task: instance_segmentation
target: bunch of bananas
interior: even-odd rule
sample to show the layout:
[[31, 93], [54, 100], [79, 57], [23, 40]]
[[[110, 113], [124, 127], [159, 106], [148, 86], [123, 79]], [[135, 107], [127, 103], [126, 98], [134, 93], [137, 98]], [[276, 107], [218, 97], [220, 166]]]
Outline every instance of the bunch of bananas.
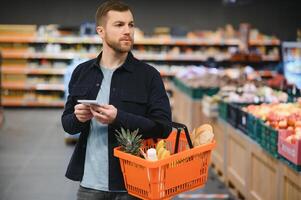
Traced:
[[165, 140], [160, 140], [156, 145], [156, 149], [158, 161], [159, 160], [166, 158], [170, 156], [170, 151], [166, 149], [166, 144]]

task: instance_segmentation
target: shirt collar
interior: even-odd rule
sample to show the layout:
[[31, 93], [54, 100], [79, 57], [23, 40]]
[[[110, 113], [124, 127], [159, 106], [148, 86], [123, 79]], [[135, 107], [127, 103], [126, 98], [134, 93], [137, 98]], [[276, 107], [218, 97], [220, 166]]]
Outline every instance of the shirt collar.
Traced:
[[[127, 57], [125, 61], [119, 68], [123, 68], [128, 71], [131, 72], [133, 71], [133, 65], [134, 57], [132, 53], [130, 52], [129, 51]], [[99, 69], [100, 65], [99, 65], [102, 54], [102, 52], [100, 52], [100, 53], [95, 60], [91, 66], [94, 67], [98, 67]]]

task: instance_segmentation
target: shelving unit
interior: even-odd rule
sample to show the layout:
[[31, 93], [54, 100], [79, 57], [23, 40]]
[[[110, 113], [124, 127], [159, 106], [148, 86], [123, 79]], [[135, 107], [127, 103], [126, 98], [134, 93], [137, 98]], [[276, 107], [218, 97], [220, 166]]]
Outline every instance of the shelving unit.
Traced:
[[[47, 34], [40, 36], [35, 26], [31, 27], [24, 27], [30, 31], [24, 33], [19, 30], [15, 33], [9, 28], [11, 34], [0, 34], [0, 49], [3, 55], [2, 79], [3, 85], [2, 98], [4, 106], [63, 106], [64, 98], [64, 92], [63, 77], [68, 66], [74, 58], [87, 59], [91, 59], [96, 57], [100, 51], [101, 47], [101, 39], [97, 36], [52, 36]], [[206, 63], [210, 59], [218, 63], [226, 63], [226, 65], [231, 65], [231, 63], [247, 63], [251, 60], [236, 60], [234, 52], [238, 51], [242, 41], [238, 38], [227, 38], [225, 39], [218, 37], [197, 38], [193, 37], [174, 38], [170, 37], [137, 37], [134, 44], [133, 53], [137, 58], [144, 61], [153, 63], [161, 69], [160, 65], [187, 65], [194, 64], [198, 65]], [[172, 91], [168, 85], [168, 81], [170, 77], [174, 76], [174, 72], [166, 71], [161, 71], [167, 90]], [[274, 62], [279, 60], [279, 57], [264, 56], [259, 60], [254, 60], [251, 62]], [[251, 45], [266, 45], [275, 44], [280, 41], [273, 41], [266, 43], [259, 43], [255, 41], [251, 41]]]

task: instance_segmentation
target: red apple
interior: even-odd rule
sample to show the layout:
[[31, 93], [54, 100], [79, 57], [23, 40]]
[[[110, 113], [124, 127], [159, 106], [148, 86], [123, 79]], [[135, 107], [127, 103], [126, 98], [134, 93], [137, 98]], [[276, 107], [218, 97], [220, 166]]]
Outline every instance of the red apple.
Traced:
[[278, 125], [280, 129], [286, 129], [288, 125], [287, 121], [286, 120], [283, 120], [279, 121]]

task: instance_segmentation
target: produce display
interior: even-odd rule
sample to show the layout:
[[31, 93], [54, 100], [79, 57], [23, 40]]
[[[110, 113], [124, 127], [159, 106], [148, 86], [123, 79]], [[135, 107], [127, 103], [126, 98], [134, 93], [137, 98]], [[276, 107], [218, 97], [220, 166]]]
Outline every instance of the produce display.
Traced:
[[259, 103], [261, 102], [272, 103], [287, 102], [288, 98], [288, 97], [287, 93], [280, 91], [273, 90], [272, 88], [266, 86], [262, 86], [256, 87], [257, 86], [253, 83], [247, 83], [240, 87], [235, 87], [234, 85], [230, 86], [225, 86], [221, 88], [220, 87], [220, 92], [216, 95], [219, 95], [223, 100], [227, 102], [240, 103]]
[[254, 105], [250, 105], [244, 108], [245, 111], [250, 113], [256, 117], [261, 119], [261, 120], [265, 121], [265, 124], [272, 127], [277, 130], [284, 131], [284, 130], [288, 133], [287, 136], [286, 140], [291, 143], [292, 143], [297, 140], [301, 140], [301, 104], [299, 103], [280, 103], [282, 104], [276, 103], [278, 104], [268, 104]]
[[188, 86], [194, 88], [201, 88], [199, 87], [206, 88], [219, 87], [221, 83], [220, 82], [220, 78], [221, 74], [220, 70], [219, 70], [215, 68], [210, 69], [202, 66], [196, 67], [198, 66], [190, 66], [192, 67], [188, 67], [184, 70], [180, 71], [176, 74], [176, 77]]

